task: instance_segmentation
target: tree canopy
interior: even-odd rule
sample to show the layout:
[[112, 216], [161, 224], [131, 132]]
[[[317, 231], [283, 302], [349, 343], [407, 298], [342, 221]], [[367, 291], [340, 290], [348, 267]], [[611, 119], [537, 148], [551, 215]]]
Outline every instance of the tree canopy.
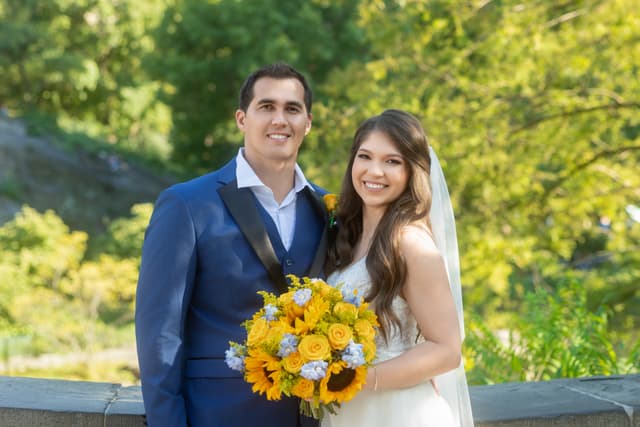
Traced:
[[[339, 190], [353, 133], [363, 120], [388, 108], [403, 108], [420, 118], [442, 163], [452, 196], [457, 222], [466, 310], [492, 329], [505, 327], [529, 310], [530, 295], [582, 298], [588, 310], [603, 309], [614, 328], [636, 342], [640, 314], [640, 222], [629, 213], [640, 204], [640, 19], [635, 0], [567, 0], [560, 2], [498, 0], [368, 0], [256, 2], [241, 0], [77, 0], [0, 0], [0, 100], [14, 115], [36, 110], [55, 116], [59, 126], [84, 131], [118, 147], [159, 157], [192, 176], [221, 165], [234, 154], [242, 140], [233, 120], [239, 87], [248, 73], [264, 63], [286, 60], [308, 76], [314, 89], [313, 128], [301, 151], [300, 162], [308, 177], [335, 192]], [[96, 282], [106, 292], [112, 286], [96, 278], [96, 263], [110, 264], [132, 258], [138, 246], [107, 238], [86, 253], [86, 239], [53, 225], [59, 239], [72, 241], [64, 269], [78, 269], [61, 288], [81, 294], [82, 283]], [[0, 277], [29, 286], [20, 276], [27, 253], [19, 249], [14, 267], [0, 262]], [[140, 233], [141, 210], [133, 220], [113, 223], [111, 234]], [[53, 260], [37, 267], [38, 276], [58, 271]], [[27, 209], [15, 221], [39, 220]], [[604, 318], [585, 316], [584, 329]], [[17, 223], [10, 223], [2, 234], [17, 232]], [[0, 316], [17, 316], [2, 304]], [[16, 292], [9, 285], [0, 283], [1, 292]], [[553, 306], [560, 317], [562, 301]], [[28, 245], [25, 239], [5, 241]], [[572, 286], [578, 282], [585, 295]], [[110, 306], [102, 313], [119, 311]]]

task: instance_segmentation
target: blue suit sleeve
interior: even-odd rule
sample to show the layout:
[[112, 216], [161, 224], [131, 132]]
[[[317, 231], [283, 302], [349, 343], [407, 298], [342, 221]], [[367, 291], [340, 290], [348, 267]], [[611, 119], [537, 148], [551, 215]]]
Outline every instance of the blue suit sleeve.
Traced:
[[137, 347], [144, 404], [149, 426], [186, 426], [186, 414], [182, 388], [184, 364], [184, 326], [196, 269], [196, 239], [193, 221], [186, 204], [175, 189], [168, 189], [159, 196], [145, 236], [137, 290], [135, 319]]

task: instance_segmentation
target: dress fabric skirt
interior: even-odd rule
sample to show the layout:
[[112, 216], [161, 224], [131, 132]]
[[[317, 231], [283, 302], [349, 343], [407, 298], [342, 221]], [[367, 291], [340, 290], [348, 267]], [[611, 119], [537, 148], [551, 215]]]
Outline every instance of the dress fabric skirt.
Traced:
[[436, 394], [430, 382], [426, 382], [410, 388], [393, 390], [375, 391], [363, 390], [352, 400], [343, 404], [336, 415], [326, 414], [321, 423], [322, 427], [446, 427], [455, 425], [452, 413], [448, 405], [444, 399]]

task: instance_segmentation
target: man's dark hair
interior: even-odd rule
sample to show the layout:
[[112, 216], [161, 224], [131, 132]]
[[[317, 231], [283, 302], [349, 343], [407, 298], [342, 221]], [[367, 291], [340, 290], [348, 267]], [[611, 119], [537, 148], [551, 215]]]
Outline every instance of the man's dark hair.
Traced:
[[239, 109], [245, 112], [254, 96], [254, 87], [257, 80], [264, 77], [268, 77], [276, 79], [282, 79], [293, 78], [299, 80], [304, 89], [304, 101], [307, 112], [307, 114], [311, 114], [312, 100], [312, 91], [304, 76], [291, 66], [285, 63], [275, 63], [266, 65], [255, 71], [246, 79], [241, 88], [239, 96]]

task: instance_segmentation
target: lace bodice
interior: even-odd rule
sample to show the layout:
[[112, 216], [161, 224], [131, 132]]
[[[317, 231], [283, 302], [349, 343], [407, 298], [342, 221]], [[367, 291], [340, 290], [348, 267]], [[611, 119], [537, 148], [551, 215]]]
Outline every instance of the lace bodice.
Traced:
[[[380, 362], [394, 357], [414, 346], [418, 335], [418, 330], [417, 323], [411, 312], [407, 303], [402, 297], [396, 297], [392, 305], [393, 310], [400, 320], [401, 330], [395, 328], [390, 331], [390, 337], [387, 344], [381, 336], [376, 337], [377, 352], [375, 361]], [[371, 285], [370, 278], [366, 266], [366, 258], [363, 257], [343, 270], [334, 272], [328, 277], [327, 282], [332, 285], [343, 284], [358, 290], [358, 294], [363, 296], [367, 294]]]

